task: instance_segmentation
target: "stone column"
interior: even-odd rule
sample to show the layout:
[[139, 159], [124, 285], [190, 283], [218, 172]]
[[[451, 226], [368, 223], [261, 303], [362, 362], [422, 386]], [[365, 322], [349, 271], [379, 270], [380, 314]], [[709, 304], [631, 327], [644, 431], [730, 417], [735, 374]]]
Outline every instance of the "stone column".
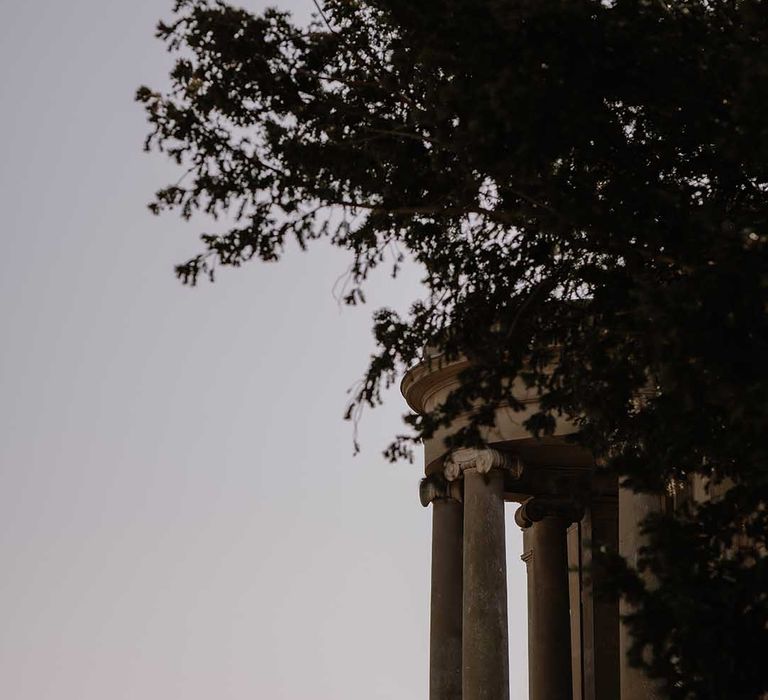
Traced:
[[463, 609], [463, 657], [462, 700], [509, 700], [508, 636], [506, 562], [505, 550], [504, 471], [511, 469], [519, 476], [521, 468], [504, 454], [494, 450], [456, 450], [446, 463], [446, 476], [453, 480], [463, 473], [464, 483], [464, 539], [463, 560], [464, 582]]
[[551, 499], [535, 498], [520, 506], [515, 516], [516, 523], [525, 530], [523, 559], [527, 564], [529, 613], [529, 700], [543, 700], [566, 699], [572, 697], [569, 588], [567, 550], [567, 528], [575, 520], [580, 519], [580, 514], [572, 504]]
[[509, 697], [507, 590], [503, 485], [503, 475], [498, 469], [483, 475], [474, 468], [464, 471], [465, 497], [464, 576], [466, 584], [464, 595], [463, 684], [463, 700], [505, 700]]
[[423, 480], [420, 492], [422, 505], [432, 504], [433, 525], [432, 530], [431, 605], [430, 626], [430, 665], [429, 676], [430, 700], [462, 700], [462, 649], [463, 511], [459, 482], [450, 484], [441, 475]]
[[[657, 494], [635, 493], [628, 488], [619, 487], [619, 552], [631, 567], [636, 567], [640, 548], [645, 544], [645, 539], [640, 532], [640, 524], [645, 517], [653, 512], [659, 512], [662, 508], [662, 496]], [[620, 672], [621, 700], [658, 700], [662, 697], [658, 683], [647, 677], [642, 670], [630, 666], [627, 659], [627, 652], [631, 643], [631, 638], [626, 627], [622, 624], [620, 630], [619, 644], [620, 648]], [[619, 607], [620, 616], [624, 616], [632, 612], [632, 607], [622, 598]]]

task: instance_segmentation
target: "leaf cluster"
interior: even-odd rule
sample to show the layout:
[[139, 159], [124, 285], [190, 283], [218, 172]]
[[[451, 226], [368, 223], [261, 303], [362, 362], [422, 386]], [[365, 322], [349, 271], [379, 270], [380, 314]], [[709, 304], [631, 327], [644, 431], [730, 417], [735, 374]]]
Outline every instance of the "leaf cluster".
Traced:
[[[252, 259], [277, 260], [292, 240], [305, 247], [322, 238], [352, 254], [345, 301], [362, 302], [364, 282], [373, 269], [385, 263], [396, 273], [406, 257], [421, 265], [426, 293], [404, 317], [384, 308], [374, 314], [377, 350], [347, 412], [355, 418], [430, 347], [472, 360], [460, 387], [434, 415], [407, 417], [412, 431], [396, 438], [386, 453], [393, 459], [410, 456], [412, 444], [469, 410], [474, 418], [455, 439], [464, 445], [477, 442], [496, 405], [519, 405], [510, 388], [518, 375], [542, 392], [541, 411], [527, 423], [532, 433], [550, 432], [562, 416], [578, 422], [582, 444], [636, 489], [660, 492], [695, 475], [738, 484], [720, 501], [677, 518], [649, 522], [647, 561], [659, 585], [653, 594], [628, 573], [621, 578], [642, 606], [629, 621], [637, 644], [632, 658], [662, 679], [673, 698], [757, 698], [768, 689], [765, 675], [749, 670], [766, 651], [765, 552], [768, 313], [768, 6], [760, 0], [327, 0], [323, 18], [304, 28], [276, 9], [256, 15], [215, 0], [178, 0], [172, 22], [159, 24], [158, 33], [178, 58], [167, 90], [138, 89], [151, 126], [146, 148], [164, 151], [185, 169], [181, 180], [157, 193], [152, 209], [208, 213], [222, 222], [219, 231], [202, 235], [203, 251], [176, 269], [185, 283]], [[734, 556], [734, 528], [748, 528], [756, 551]], [[737, 690], [723, 694], [729, 678]]]

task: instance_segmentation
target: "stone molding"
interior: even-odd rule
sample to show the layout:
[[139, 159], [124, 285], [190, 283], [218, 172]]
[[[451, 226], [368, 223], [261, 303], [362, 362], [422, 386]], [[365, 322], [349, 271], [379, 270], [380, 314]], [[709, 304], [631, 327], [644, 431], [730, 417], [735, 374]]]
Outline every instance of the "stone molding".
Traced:
[[514, 518], [518, 526], [525, 529], [537, 522], [549, 517], [559, 518], [569, 524], [581, 520], [584, 515], [584, 507], [574, 499], [565, 497], [540, 496], [532, 498], [527, 501], [516, 510]]
[[[427, 346], [422, 360], [407, 370], [400, 383], [400, 390], [409, 406], [415, 413], [422, 415], [428, 412], [427, 405], [436, 394], [450, 387], [457, 388], [460, 382], [459, 375], [472, 365], [464, 355], [448, 356], [436, 347]], [[521, 387], [522, 391], [515, 398], [515, 403], [530, 404], [536, 404], [540, 398], [537, 393]], [[505, 401], [500, 406], [509, 406]]]
[[529, 561], [533, 559], [534, 553], [532, 549], [527, 550], [521, 554], [520, 559], [527, 564], [528, 564]]
[[485, 474], [494, 469], [508, 470], [516, 480], [522, 476], [523, 466], [518, 458], [508, 453], [489, 448], [463, 448], [452, 451], [446, 458], [444, 464], [444, 476], [450, 482], [456, 481], [462, 477], [464, 471], [468, 469], [476, 469], [478, 473]]
[[421, 415], [427, 412], [426, 405], [435, 394], [451, 386], [458, 385], [460, 373], [469, 367], [469, 362], [464, 358], [458, 358], [449, 360], [439, 354], [433, 354], [407, 371], [401, 382], [400, 388], [401, 392], [409, 406], [415, 413]]

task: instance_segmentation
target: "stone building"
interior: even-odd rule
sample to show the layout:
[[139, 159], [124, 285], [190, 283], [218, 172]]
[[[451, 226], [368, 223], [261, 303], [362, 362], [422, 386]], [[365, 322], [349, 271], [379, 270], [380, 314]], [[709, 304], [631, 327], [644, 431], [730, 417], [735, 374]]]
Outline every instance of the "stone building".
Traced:
[[[537, 394], [520, 383], [515, 392], [526, 408], [516, 412], [502, 407], [496, 411], [495, 426], [484, 435], [485, 449], [446, 450], [445, 437], [462, 425], [460, 419], [425, 442], [425, 474], [420, 493], [422, 504], [433, 508], [430, 646], [430, 700], [505, 700], [509, 698], [507, 595], [505, 539], [505, 501], [518, 503], [513, 525], [523, 528], [523, 560], [528, 571], [529, 700], [655, 700], [653, 684], [640, 672], [627, 665], [625, 651], [628, 639], [620, 623], [621, 601], [596, 592], [601, 571], [590, 562], [593, 545], [615, 548], [632, 562], [640, 544], [637, 525], [650, 511], [662, 508], [662, 497], [639, 495], [620, 488], [615, 478], [596, 470], [592, 454], [564, 439], [575, 428], [562, 421], [553, 436], [535, 440], [522, 425], [537, 408]], [[435, 356], [408, 371], [400, 388], [412, 411], [425, 414], [435, 409], [458, 384], [458, 376], [467, 365], [465, 360], [446, 362]]]

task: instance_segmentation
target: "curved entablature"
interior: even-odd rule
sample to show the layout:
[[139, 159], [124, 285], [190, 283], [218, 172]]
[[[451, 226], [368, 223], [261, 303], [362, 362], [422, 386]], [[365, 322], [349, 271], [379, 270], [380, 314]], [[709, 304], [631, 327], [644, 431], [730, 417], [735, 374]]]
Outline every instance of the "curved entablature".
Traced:
[[[524, 426], [525, 421], [537, 411], [539, 406], [539, 394], [519, 378], [513, 383], [513, 392], [516, 398], [524, 407], [520, 410], [515, 410], [507, 404], [502, 404], [495, 411], [495, 426], [482, 428], [483, 440], [487, 446], [500, 447], [517, 455], [527, 463], [546, 465], [590, 468], [594, 464], [591, 454], [586, 450], [565, 440], [566, 436], [575, 433], [576, 427], [565, 418], [558, 418], [554, 434], [538, 439], [533, 437]], [[406, 373], [401, 383], [401, 392], [409, 406], [415, 413], [422, 415], [436, 410], [460, 384], [460, 375], [469, 365], [469, 361], [462, 357], [450, 360], [438, 353], [433, 353]], [[457, 417], [450, 426], [439, 428], [431, 438], [424, 441], [425, 457], [425, 471], [427, 475], [442, 471], [449, 449], [446, 445], [446, 439], [470, 422], [471, 414], [467, 413]]]

